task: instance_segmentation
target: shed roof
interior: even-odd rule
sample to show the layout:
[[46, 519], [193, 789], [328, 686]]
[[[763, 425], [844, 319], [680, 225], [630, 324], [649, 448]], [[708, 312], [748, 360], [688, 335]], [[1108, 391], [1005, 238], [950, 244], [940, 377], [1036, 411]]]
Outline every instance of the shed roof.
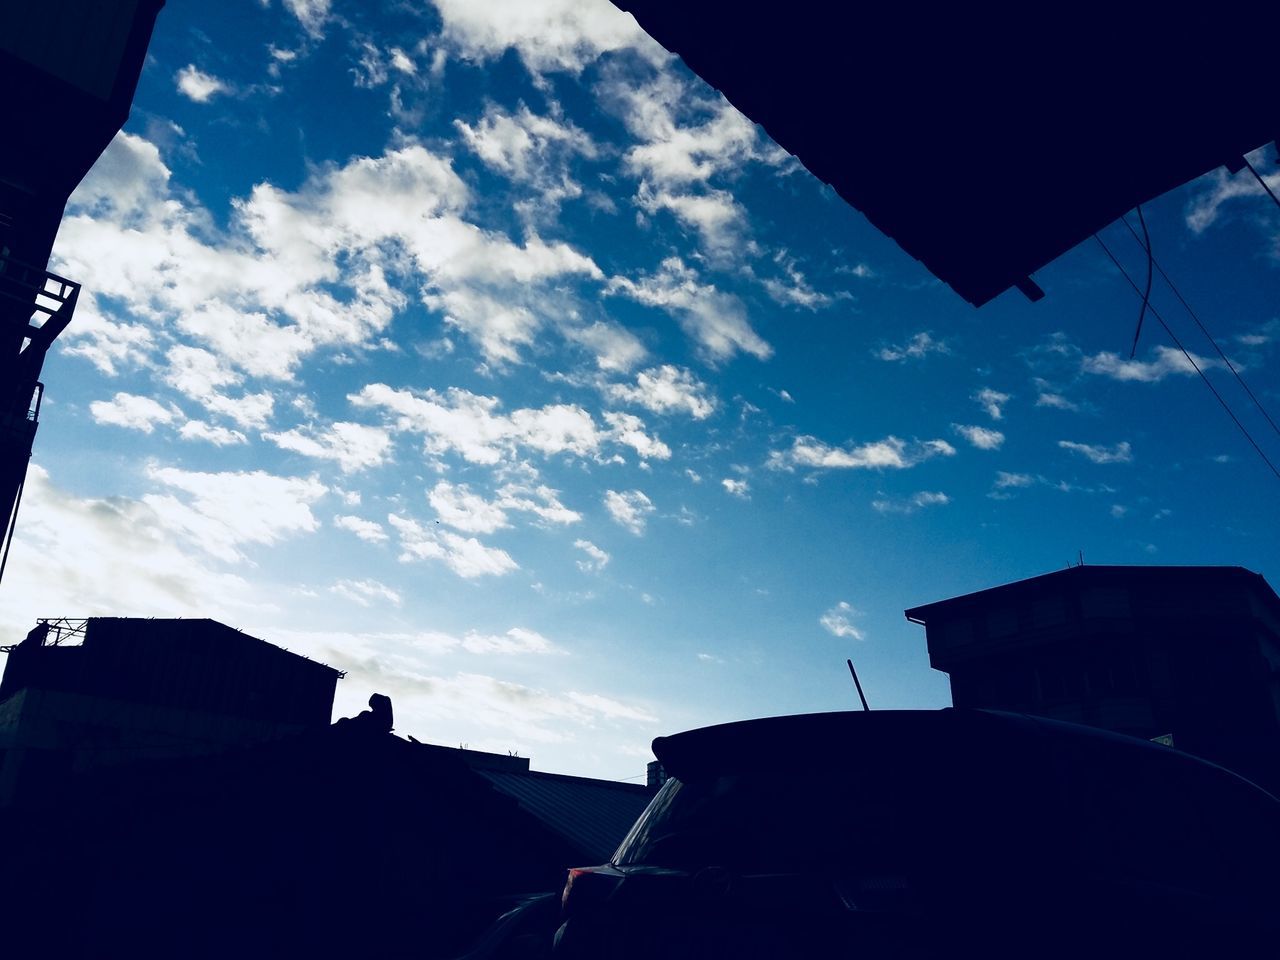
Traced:
[[546, 824], [580, 850], [591, 863], [602, 863], [609, 859], [652, 797], [652, 791], [641, 785], [539, 772], [509, 772], [475, 767], [475, 772], [492, 783], [497, 790], [515, 799], [522, 808]]

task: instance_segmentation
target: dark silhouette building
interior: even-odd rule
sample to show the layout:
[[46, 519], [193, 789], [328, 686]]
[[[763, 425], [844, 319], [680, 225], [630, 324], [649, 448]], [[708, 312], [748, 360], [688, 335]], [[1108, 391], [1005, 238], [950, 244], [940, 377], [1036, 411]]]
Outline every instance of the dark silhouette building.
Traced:
[[905, 610], [908, 620], [925, 626], [931, 666], [949, 674], [954, 706], [1010, 710], [1081, 723], [1162, 742], [1230, 768], [1274, 792], [1280, 791], [1280, 600], [1262, 576], [1239, 567], [1081, 566]]
[[613, 0], [653, 36], [878, 228], [970, 303], [980, 306], [1014, 285], [1034, 299], [1040, 294], [1030, 275], [1128, 211], [1218, 166], [1243, 172], [1244, 154], [1278, 138], [1280, 115], [1274, 96], [1274, 39], [1280, 26], [1280, 5], [1256, 5], [1248, 32], [1221, 18], [1164, 11], [1150, 4], [1111, 5], [1103, 16], [1065, 4], [1042, 4], [1013, 14], [1004, 6], [940, 5], [925, 16], [912, 4], [841, 4], [812, 0], [749, 9], [736, 0], [702, 0], [695, 4], [655, 0]]
[[0, 689], [0, 767], [6, 792], [0, 823], [0, 946], [12, 954], [69, 957], [449, 957], [459, 955], [482, 930], [523, 895], [558, 890], [568, 868], [607, 860], [654, 793], [643, 785], [531, 771], [528, 758], [426, 744], [394, 735], [390, 698], [375, 693], [362, 714], [330, 724], [337, 671], [211, 620], [96, 619], [43, 622], [10, 649]]
[[24, 791], [53, 792], [69, 774], [99, 766], [212, 753], [328, 727], [339, 671], [209, 619], [92, 618], [78, 621], [41, 621], [21, 642], [10, 647], [0, 686], [0, 806], [11, 802]]
[[0, 519], [0, 577], [4, 570], [38, 422], [44, 388], [39, 378], [47, 351], [72, 319], [81, 287], [77, 282], [45, 272], [67, 199], [127, 119], [155, 21], [164, 0], [49, 0], [37, 3], [5, 2], [0, 11], [0, 232]]

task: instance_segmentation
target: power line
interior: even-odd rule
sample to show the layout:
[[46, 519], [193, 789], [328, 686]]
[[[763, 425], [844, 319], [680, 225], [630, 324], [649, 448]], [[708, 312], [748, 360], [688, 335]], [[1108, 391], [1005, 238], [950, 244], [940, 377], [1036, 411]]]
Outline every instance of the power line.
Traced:
[[1130, 360], [1135, 357], [1145, 315], [1149, 307], [1153, 276], [1154, 256], [1151, 245], [1150, 237], [1140, 203], [1135, 207], [1143, 232], [1143, 240], [1139, 241], [1147, 255], [1147, 265], [1145, 289], [1142, 295], [1142, 304], [1131, 347]]
[[[1150, 311], [1215, 397], [1228, 415], [1279, 481], [1280, 471], [1261, 448], [1227, 403], [1157, 310], [1151, 306]], [[1137, 294], [1141, 297], [1141, 291], [1100, 237], [1095, 233], [1094, 238]]]
[[[1280, 427], [1253, 392], [1237, 369], [1221, 348], [1214, 337], [1210, 333], [1174, 283], [1155, 258], [1151, 256], [1151, 261], [1173, 293], [1208, 340], [1240, 385], [1279, 437]], [[1142, 243], [1127, 218], [1122, 215], [1121, 220], [1137, 242]]]
[[1257, 170], [1247, 158], [1243, 158], [1245, 164], [1256, 179], [1277, 206], [1280, 207], [1280, 200]]

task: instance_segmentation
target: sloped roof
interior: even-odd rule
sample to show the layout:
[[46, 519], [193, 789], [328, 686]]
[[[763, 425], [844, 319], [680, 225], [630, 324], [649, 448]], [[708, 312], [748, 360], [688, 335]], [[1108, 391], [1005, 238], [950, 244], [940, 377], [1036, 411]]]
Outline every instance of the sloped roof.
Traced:
[[1280, 4], [1254, 5], [1240, 19], [1194, 5], [1116, 4], [1096, 9], [1063, 3], [1006, 8], [969, 5], [843, 4], [806, 0], [749, 7], [736, 0], [615, 0], [652, 37], [672, 52], [912, 256], [976, 307], [1016, 284], [1134, 207], [1223, 164], [1239, 169], [1241, 156], [1280, 135], [1280, 99], [1275, 96], [1275, 38], [1280, 32]]
[[476, 767], [475, 772], [489, 781], [498, 791], [515, 799], [521, 808], [536, 817], [579, 849], [586, 858], [584, 865], [603, 863], [610, 858], [653, 795], [651, 789], [640, 785], [538, 772], [506, 772]]

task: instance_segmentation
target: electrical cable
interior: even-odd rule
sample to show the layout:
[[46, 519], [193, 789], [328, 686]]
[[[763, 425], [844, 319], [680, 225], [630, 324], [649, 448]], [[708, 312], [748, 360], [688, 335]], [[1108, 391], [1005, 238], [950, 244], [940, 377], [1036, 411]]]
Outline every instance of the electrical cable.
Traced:
[[[1151, 306], [1150, 311], [1209, 389], [1231, 419], [1274, 475], [1280, 481], [1280, 471], [1261, 448], [1218, 391], [1189, 353], [1157, 310]], [[1094, 238], [1136, 293], [1141, 296], [1140, 289], [1100, 237], [1095, 233]]]
[[1280, 200], [1257, 170], [1247, 158], [1243, 158], [1245, 164], [1256, 179], [1277, 206], [1280, 207]]
[[[1156, 269], [1200, 330], [1205, 336], [1243, 389], [1279, 437], [1280, 427], [1253, 392], [1237, 369], [1221, 348], [1215, 339], [1206, 328], [1196, 313], [1183, 296], [1172, 280], [1154, 257], [1151, 257]], [[1142, 243], [1133, 227], [1122, 214], [1121, 220], [1138, 244]]]
[[1145, 289], [1142, 295], [1142, 304], [1131, 347], [1130, 360], [1135, 356], [1144, 319], [1149, 306], [1152, 286], [1154, 257], [1151, 245], [1150, 237], [1140, 203], [1135, 207], [1143, 232], [1143, 239], [1141, 243], [1147, 255], [1147, 271]]

